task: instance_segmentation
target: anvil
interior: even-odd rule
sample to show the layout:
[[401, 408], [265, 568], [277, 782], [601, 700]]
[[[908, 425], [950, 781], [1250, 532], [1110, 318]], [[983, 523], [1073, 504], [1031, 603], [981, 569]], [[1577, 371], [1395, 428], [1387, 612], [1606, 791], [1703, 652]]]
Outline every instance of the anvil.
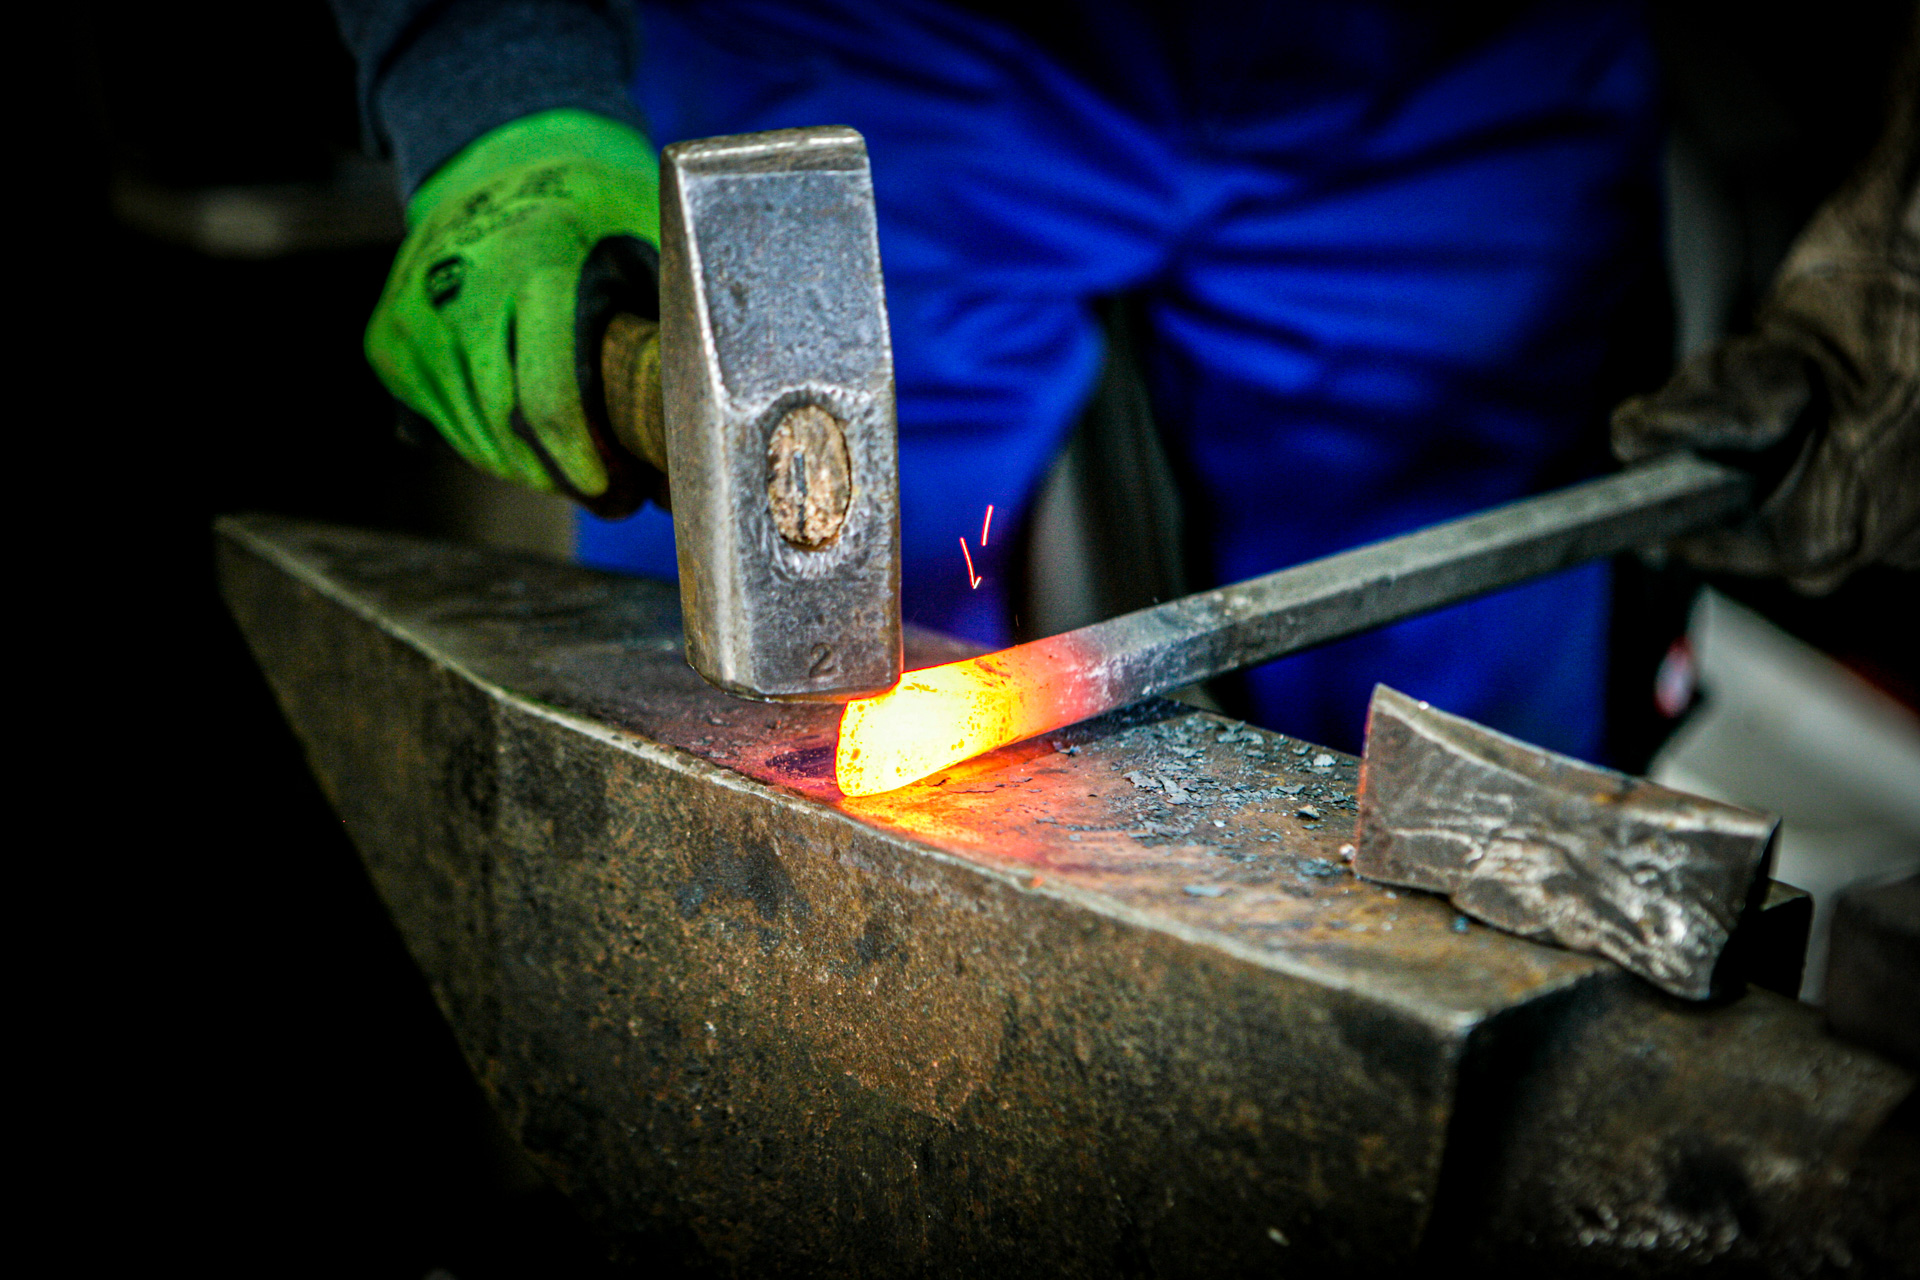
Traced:
[[[1353, 837], [1354, 759], [1189, 708], [1154, 701], [968, 762], [879, 797], [841, 797], [832, 770], [836, 707], [743, 703], [709, 687], [683, 663], [674, 588], [475, 549], [262, 517], [222, 522], [219, 571], [230, 607], [475, 1071], [512, 1133], [627, 1259], [731, 1274], [1375, 1274], [1435, 1263], [1564, 1274], [1889, 1274], [1915, 1255], [1913, 1074], [1824, 1033], [1816, 1012], [1764, 989], [1697, 1007], [1667, 998], [1610, 963], [1475, 925], [1435, 897], [1357, 881], [1341, 853]], [[907, 640], [913, 664], [954, 656], [923, 634]]]

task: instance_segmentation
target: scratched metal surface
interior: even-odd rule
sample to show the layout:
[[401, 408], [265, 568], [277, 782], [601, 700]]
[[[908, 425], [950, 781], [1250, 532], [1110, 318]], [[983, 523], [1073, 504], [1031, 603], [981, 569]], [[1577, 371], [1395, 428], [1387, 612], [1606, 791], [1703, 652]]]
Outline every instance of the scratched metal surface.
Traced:
[[[1712, 1018], [1680, 1018], [1615, 966], [1467, 924], [1436, 898], [1358, 883], [1340, 857], [1353, 832], [1353, 760], [1170, 704], [1154, 704], [963, 765], [896, 794], [845, 801], [829, 776], [834, 708], [742, 703], [707, 687], [681, 660], [672, 590], [537, 561], [267, 517], [222, 522], [222, 591], [478, 1075], [518, 1139], [631, 1262], [669, 1257], [714, 1274], [1267, 1274], [1277, 1267], [1380, 1275], [1428, 1258], [1556, 1255], [1568, 1275], [1597, 1247], [1578, 1235], [1596, 1220], [1666, 1224], [1651, 1246], [1616, 1231], [1604, 1269], [1657, 1275], [1754, 1260], [1829, 1216], [1864, 1140], [1913, 1085], [1910, 1076], [1823, 1038], [1812, 1014], [1789, 1003], [1736, 1005], [1766, 1030], [1763, 1062], [1716, 1051]], [[1660, 1037], [1680, 1043], [1652, 1109], [1583, 1111], [1593, 1080], [1634, 1079]], [[1763, 1085], [1794, 1123], [1759, 1132], [1721, 1103]], [[1700, 1202], [1689, 1181], [1701, 1160], [1745, 1198]], [[1845, 1231], [1816, 1259], [1880, 1256]], [[1606, 1034], [1553, 1058], [1566, 1029], [1599, 1025]], [[921, 662], [954, 656], [915, 636], [908, 651]], [[1533, 1112], [1515, 1111], [1510, 1084], [1531, 1080]], [[1612, 1161], [1623, 1129], [1640, 1135], [1630, 1160]], [[1745, 1235], [1715, 1245], [1731, 1212]], [[1523, 1210], [1551, 1191], [1552, 1214]]]
[[1767, 894], [1777, 817], [1687, 794], [1541, 750], [1378, 685], [1369, 710], [1355, 870], [1369, 880], [1443, 893], [1466, 914], [1511, 932], [1606, 957], [1678, 996], [1701, 1000], [1711, 995], [1721, 955], [1744, 918], [1751, 921]]

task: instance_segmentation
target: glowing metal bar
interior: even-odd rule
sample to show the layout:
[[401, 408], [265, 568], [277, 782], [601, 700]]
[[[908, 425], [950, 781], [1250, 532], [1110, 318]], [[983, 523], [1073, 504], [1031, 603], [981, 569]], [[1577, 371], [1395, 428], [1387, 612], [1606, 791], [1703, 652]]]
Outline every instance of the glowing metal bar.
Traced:
[[1687, 455], [1677, 455], [1592, 481], [964, 662], [910, 673], [894, 691], [849, 703], [843, 715], [836, 765], [841, 790], [848, 795], [871, 794], [907, 784], [960, 760], [1167, 691], [1461, 601], [1595, 558], [1669, 539], [1722, 520], [1748, 505], [1751, 485], [1745, 473]]

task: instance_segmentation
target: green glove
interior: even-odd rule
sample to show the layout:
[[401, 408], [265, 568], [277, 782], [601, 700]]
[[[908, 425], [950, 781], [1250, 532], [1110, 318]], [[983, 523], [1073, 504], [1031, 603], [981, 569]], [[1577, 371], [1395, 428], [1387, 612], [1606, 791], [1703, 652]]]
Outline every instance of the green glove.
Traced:
[[625, 125], [580, 110], [555, 110], [518, 119], [479, 138], [434, 172], [408, 205], [408, 233], [365, 334], [366, 356], [392, 395], [429, 420], [460, 454], [496, 476], [569, 496], [605, 516], [635, 510], [658, 480], [652, 469], [618, 446], [606, 422], [598, 372], [601, 331], [616, 310], [655, 315], [653, 272], [658, 242], [658, 167], [648, 140]]

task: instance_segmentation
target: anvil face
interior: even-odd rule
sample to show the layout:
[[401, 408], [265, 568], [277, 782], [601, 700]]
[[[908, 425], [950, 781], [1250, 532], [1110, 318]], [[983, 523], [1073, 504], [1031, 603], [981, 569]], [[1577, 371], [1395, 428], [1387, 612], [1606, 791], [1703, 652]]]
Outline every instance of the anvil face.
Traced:
[[[714, 690], [684, 665], [672, 587], [408, 539], [259, 518], [225, 523], [220, 561], [228, 600], [467, 1054], [513, 1131], [630, 1257], [672, 1246], [700, 1267], [738, 1271], [1111, 1274], [1394, 1269], [1428, 1251], [1645, 1263], [1645, 1223], [1688, 1220], [1671, 1249], [1717, 1238], [1719, 1203], [1667, 1203], [1677, 1153], [1703, 1150], [1753, 1183], [1729, 1257], [1795, 1257], [1835, 1237], [1871, 1253], [1869, 1233], [1833, 1227], [1851, 1211], [1845, 1164], [1912, 1084], [1904, 1072], [1823, 1038], [1813, 1013], [1758, 993], [1727, 1007], [1679, 1014], [1609, 963], [1462, 923], [1438, 898], [1356, 882], [1340, 857], [1351, 837], [1354, 760], [1163, 702], [1010, 748], [884, 796], [846, 800], [832, 784], [834, 707], [747, 705]], [[1752, 1125], [1753, 1097], [1795, 1117], [1789, 1126]], [[915, 636], [910, 661], [955, 656]]]

